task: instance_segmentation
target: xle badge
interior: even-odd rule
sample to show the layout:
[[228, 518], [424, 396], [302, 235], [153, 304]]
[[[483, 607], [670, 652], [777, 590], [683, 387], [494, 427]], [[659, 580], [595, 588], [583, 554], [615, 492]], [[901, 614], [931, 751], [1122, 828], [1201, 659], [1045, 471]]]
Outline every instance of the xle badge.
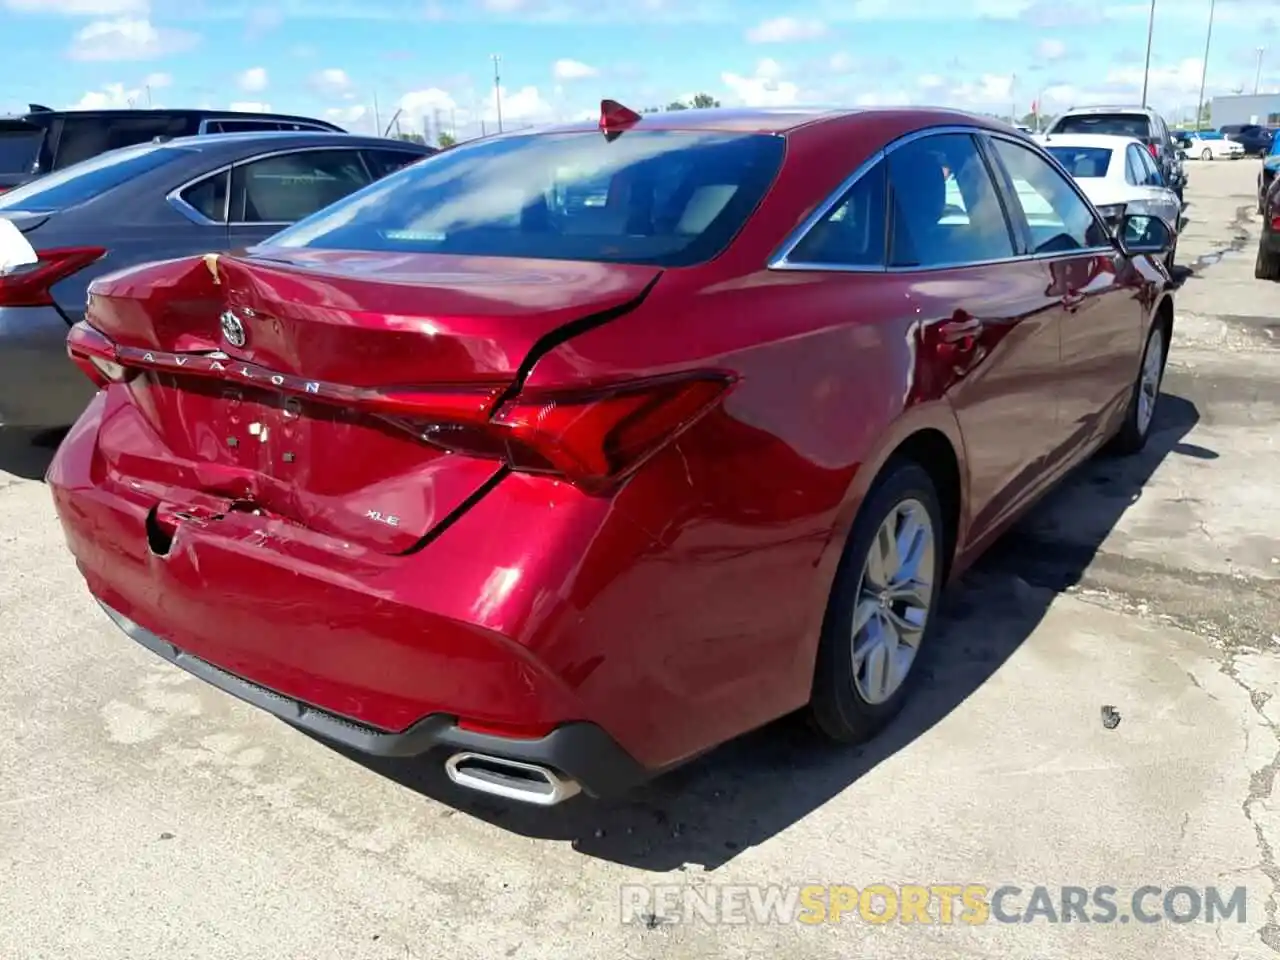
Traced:
[[232, 311], [228, 310], [223, 312], [220, 318], [220, 325], [223, 338], [231, 345], [237, 347], [243, 347], [246, 342], [246, 331], [240, 319]]

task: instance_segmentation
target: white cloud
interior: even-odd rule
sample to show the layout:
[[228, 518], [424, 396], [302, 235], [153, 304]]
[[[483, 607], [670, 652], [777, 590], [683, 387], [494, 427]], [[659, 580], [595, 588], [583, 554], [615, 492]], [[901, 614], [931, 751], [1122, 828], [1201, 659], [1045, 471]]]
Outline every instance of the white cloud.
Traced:
[[149, 12], [150, 4], [149, 0], [3, 0], [1, 6], [17, 12], [74, 16], [89, 16], [104, 17], [130, 15], [145, 15]]
[[570, 59], [561, 59], [556, 61], [553, 67], [553, 77], [559, 81], [569, 81], [594, 77], [598, 76], [599, 72], [596, 68], [582, 62]]
[[311, 79], [313, 86], [322, 93], [332, 95], [341, 94], [349, 90], [352, 85], [352, 81], [345, 71], [339, 68], [326, 68], [315, 73]]
[[199, 39], [197, 35], [188, 31], [172, 28], [156, 28], [148, 19], [122, 19], [92, 22], [75, 33], [68, 55], [72, 60], [91, 61], [135, 61], [155, 59], [185, 51], [196, 45]]
[[[516, 125], [534, 125], [550, 122], [555, 116], [556, 111], [541, 95], [535, 86], [525, 86], [513, 92], [501, 87], [501, 111], [504, 122]], [[484, 113], [486, 122], [497, 122], [497, 94], [490, 94]]]
[[785, 16], [767, 20], [747, 31], [747, 40], [752, 43], [784, 43], [814, 40], [825, 36], [827, 32], [826, 24], [820, 20], [806, 19]]
[[229, 110], [238, 112], [255, 113], [265, 113], [272, 112], [271, 104], [267, 103], [252, 101], [237, 101], [229, 104]]
[[1037, 54], [1040, 58], [1051, 61], [1061, 59], [1066, 53], [1066, 45], [1060, 40], [1050, 38], [1046, 38], [1039, 43], [1037, 47]]
[[732, 99], [741, 105], [757, 107], [791, 105], [800, 101], [800, 88], [796, 83], [782, 79], [782, 69], [776, 61], [769, 59], [762, 59], [751, 76], [744, 76], [730, 72], [721, 73], [722, 82], [732, 93]]
[[140, 88], [127, 88], [123, 83], [111, 83], [98, 90], [86, 92], [80, 99], [71, 105], [70, 109], [122, 109], [131, 108], [145, 103], [145, 92]]
[[172, 85], [173, 78], [171, 74], [163, 72], [156, 72], [148, 75], [144, 81], [144, 85], [154, 90], [168, 87]]
[[246, 70], [238, 76], [237, 81], [240, 88], [247, 92], [258, 92], [266, 89], [269, 82], [268, 71], [263, 67], [254, 67]]

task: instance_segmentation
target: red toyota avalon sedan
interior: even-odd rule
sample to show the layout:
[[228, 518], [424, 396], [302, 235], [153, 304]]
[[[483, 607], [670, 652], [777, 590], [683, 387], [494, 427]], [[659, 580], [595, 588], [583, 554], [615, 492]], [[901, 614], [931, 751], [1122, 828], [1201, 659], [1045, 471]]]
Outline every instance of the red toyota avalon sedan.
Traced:
[[355, 750], [440, 763], [458, 785], [534, 804], [618, 793], [748, 730], [804, 707], [823, 736], [848, 743], [874, 735], [909, 697], [918, 651], [931, 640], [940, 588], [1069, 470], [1107, 442], [1125, 452], [1140, 449], [1151, 426], [1174, 316], [1168, 275], [1158, 261], [1172, 242], [1167, 224], [1131, 215], [1113, 235], [1068, 175], [1041, 148], [1005, 125], [935, 109], [698, 111], [642, 116], [606, 100], [599, 122], [485, 139], [445, 151], [352, 195], [243, 254], [174, 259], [98, 279], [68, 352], [101, 389], [62, 445], [47, 476], [69, 544], [91, 592], [122, 631], [163, 658], [296, 726]]

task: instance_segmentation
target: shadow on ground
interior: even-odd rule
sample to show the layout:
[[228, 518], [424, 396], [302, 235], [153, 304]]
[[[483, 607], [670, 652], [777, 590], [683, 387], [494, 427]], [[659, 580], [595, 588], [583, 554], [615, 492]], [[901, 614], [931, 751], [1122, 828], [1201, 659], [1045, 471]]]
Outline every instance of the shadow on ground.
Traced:
[[[816, 741], [793, 716], [742, 737], [640, 789], [624, 801], [593, 801], [581, 796], [550, 810], [508, 804], [456, 788], [441, 773], [443, 757], [413, 762], [351, 759], [451, 808], [525, 836], [570, 842], [583, 854], [646, 870], [669, 871], [689, 862], [714, 870], [746, 848], [762, 843], [808, 815], [945, 718], [1009, 658], [1040, 621], [1056, 595], [1080, 580], [1105, 536], [1142, 491], [1147, 479], [1169, 454], [1212, 458], [1217, 454], [1183, 442], [1200, 417], [1194, 404], [1178, 396], [1164, 395], [1145, 452], [1123, 460], [1100, 457], [1080, 468], [1061, 489], [999, 543], [952, 591], [942, 610], [943, 627], [920, 662], [917, 692], [898, 719], [874, 741], [859, 748], [836, 748]], [[1073, 527], [1070, 542], [1025, 533], [1066, 502], [1075, 516], [1055, 519]]]
[[49, 465], [58, 446], [68, 431], [64, 430], [38, 433], [0, 428], [0, 474], [8, 474], [25, 479], [43, 481]]

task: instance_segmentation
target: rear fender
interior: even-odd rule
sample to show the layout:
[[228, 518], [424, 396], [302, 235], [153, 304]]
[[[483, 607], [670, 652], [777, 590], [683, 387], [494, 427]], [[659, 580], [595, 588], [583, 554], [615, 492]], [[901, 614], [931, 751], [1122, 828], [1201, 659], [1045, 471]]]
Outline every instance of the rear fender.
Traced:
[[[885, 431], [880, 441], [858, 468], [842, 502], [819, 562], [815, 583], [819, 591], [811, 607], [815, 614], [803, 636], [811, 639], [814, 655], [831, 591], [854, 523], [861, 505], [889, 462], [908, 440], [919, 433], [932, 430], [942, 434], [950, 444], [958, 462], [961, 488], [956, 494], [959, 507], [955, 541], [952, 545], [952, 556], [960, 556], [968, 539], [971, 520], [968, 501], [968, 471], [964, 443], [957, 419], [949, 401], [941, 398], [918, 403], [906, 409]], [[952, 568], [952, 575], [960, 572]]]

